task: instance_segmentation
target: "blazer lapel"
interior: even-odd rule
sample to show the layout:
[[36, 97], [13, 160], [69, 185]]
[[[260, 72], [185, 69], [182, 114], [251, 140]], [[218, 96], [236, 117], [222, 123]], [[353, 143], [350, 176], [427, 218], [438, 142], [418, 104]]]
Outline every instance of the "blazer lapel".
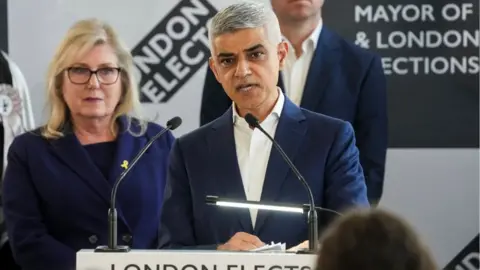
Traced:
[[335, 69], [334, 68], [339, 61], [340, 55], [338, 40], [326, 27], [323, 27], [318, 42], [307, 76], [304, 89], [304, 92], [300, 106], [301, 107], [312, 111], [316, 111], [316, 108], [323, 96]]
[[[208, 136], [207, 141], [209, 152], [209, 156], [212, 157], [212, 164], [215, 164], [211, 173], [214, 177], [218, 191], [221, 195], [222, 193], [225, 198], [241, 200], [246, 200], [246, 198], [237, 158], [234, 134], [232, 114], [232, 108], [231, 108], [217, 120], [212, 126], [212, 131]], [[250, 214], [248, 209], [237, 209], [240, 224], [245, 232], [252, 232], [253, 230]]]
[[[114, 184], [117, 183], [122, 172], [126, 170], [130, 166], [132, 166], [132, 162], [135, 157], [147, 143], [149, 141], [145, 136], [137, 137], [132, 136], [127, 129], [128, 125], [126, 116], [123, 116], [118, 119], [119, 131], [117, 138], [115, 155], [114, 155], [109, 173], [109, 182]], [[132, 174], [133, 168], [123, 179], [117, 190], [116, 208], [118, 213], [118, 217], [122, 220], [127, 227], [130, 228], [128, 222], [126, 221], [122, 211], [122, 205], [119, 196], [122, 192], [128, 192], [128, 185], [126, 182], [129, 181]], [[130, 127], [134, 132], [138, 126], [132, 123]], [[141, 158], [137, 161], [141, 163]], [[122, 189], [122, 187], [126, 187], [127, 189]]]
[[[126, 117], [123, 116], [119, 118], [118, 122], [119, 126], [119, 133], [117, 139], [116, 150], [112, 165], [110, 170], [109, 177], [109, 182], [114, 183], [118, 181], [118, 178], [123, 171], [130, 166], [137, 153], [146, 143], [146, 138], [142, 137], [136, 138], [129, 133], [126, 129], [128, 125]], [[129, 178], [130, 173], [125, 176], [125, 178], [121, 181], [124, 182]], [[133, 123], [132, 128], [136, 126]]]
[[67, 126], [64, 131], [65, 136], [62, 138], [54, 140], [51, 143], [54, 152], [60, 159], [62, 161], [78, 175], [80, 179], [103, 199], [108, 206], [110, 203], [110, 197], [111, 187], [109, 183], [105, 181], [104, 177], [93, 162], [89, 156], [88, 153], [83, 147], [72, 130], [71, 127]]
[[[302, 142], [307, 129], [306, 123], [302, 120], [306, 119], [300, 109], [287, 98], [285, 98], [285, 103], [283, 109], [275, 134], [274, 138], [293, 163]], [[280, 154], [272, 144], [272, 146], [262, 191], [261, 202], [268, 204], [276, 201], [281, 190], [283, 184], [291, 170]], [[272, 212], [260, 210], [257, 215], [255, 230], [256, 233], [259, 233], [267, 218], [270, 213]]]

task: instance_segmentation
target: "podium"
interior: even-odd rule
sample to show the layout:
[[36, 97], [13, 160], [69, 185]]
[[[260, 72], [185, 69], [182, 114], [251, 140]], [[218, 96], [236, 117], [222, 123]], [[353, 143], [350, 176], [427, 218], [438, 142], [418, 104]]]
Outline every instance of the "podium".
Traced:
[[77, 254], [76, 270], [81, 270], [315, 270], [317, 256], [312, 254], [278, 253], [242, 252], [233, 252], [202, 250], [134, 250], [127, 253], [95, 253], [94, 250], [80, 250]]

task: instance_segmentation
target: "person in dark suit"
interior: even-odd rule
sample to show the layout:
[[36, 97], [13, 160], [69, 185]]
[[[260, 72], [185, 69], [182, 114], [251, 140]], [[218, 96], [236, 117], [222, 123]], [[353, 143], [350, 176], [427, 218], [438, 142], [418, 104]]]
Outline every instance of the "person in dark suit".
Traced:
[[[209, 30], [212, 56], [209, 63], [216, 77], [234, 103], [220, 118], [176, 140], [172, 149], [168, 171], [164, 207], [161, 219], [161, 248], [180, 248], [189, 247], [226, 250], [250, 250], [271, 241], [284, 242], [290, 248], [306, 241], [308, 233], [305, 216], [286, 213], [231, 209], [221, 209], [204, 204], [206, 196], [211, 195], [234, 199], [301, 204], [309, 202], [306, 191], [268, 139], [257, 129], [251, 129], [243, 118], [248, 112], [258, 118], [263, 128], [276, 139], [311, 186], [316, 205], [341, 211], [353, 206], [368, 206], [367, 194], [352, 127], [347, 122], [299, 108], [277, 88], [278, 72], [284, 65], [288, 47], [282, 40], [277, 20], [272, 10], [259, 3], [244, 2], [231, 5], [214, 16]], [[321, 218], [319, 223], [326, 224], [329, 217]]]
[[[0, 50], [0, 94], [3, 98], [2, 103], [2, 110], [0, 118], [0, 150], [2, 154], [2, 158], [0, 158], [0, 188], [2, 185], [2, 181], [6, 165], [6, 154], [14, 138], [26, 131], [31, 130], [35, 127], [29, 90], [24, 76], [19, 67], [6, 52]], [[2, 194], [0, 189], [0, 260], [1, 264], [4, 269], [13, 270], [20, 269], [13, 259], [3, 218], [3, 207], [1, 203]]]
[[[386, 87], [386, 80], [380, 58], [373, 53], [356, 46], [347, 41], [323, 25], [321, 17], [321, 9], [323, 5], [323, 0], [302, 1], [272, 0], [271, 4], [279, 20], [282, 34], [290, 49], [285, 62], [285, 67], [282, 71], [278, 85], [293, 102], [303, 108], [347, 121], [351, 123], [354, 129], [356, 137], [356, 144], [360, 153], [360, 161], [364, 171], [369, 201], [373, 204], [377, 204], [382, 197], [388, 134]], [[221, 116], [229, 107], [232, 101], [224, 92], [221, 85], [217, 81], [212, 71], [208, 69], [202, 94], [200, 124], [204, 125]]]
[[[136, 82], [132, 75], [133, 65], [132, 57], [110, 26], [100, 21], [92, 19], [79, 21], [70, 29], [57, 51], [50, 66], [47, 80], [48, 100], [51, 106], [49, 119], [46, 125], [31, 132], [25, 133], [15, 138], [8, 152], [8, 163], [5, 174], [3, 189], [3, 202], [7, 230], [14, 257], [23, 270], [62, 269], [75, 269], [77, 251], [81, 249], [92, 249], [100, 245], [107, 245], [108, 212], [112, 187], [120, 174], [129, 166], [129, 162], [152, 137], [164, 128], [159, 125], [147, 122], [138, 116], [139, 100]], [[174, 140], [172, 133], [168, 133], [156, 141], [124, 179], [118, 190], [117, 200], [119, 244], [130, 246], [137, 249], [152, 249], [158, 246], [158, 229], [165, 185], [168, 156]]]

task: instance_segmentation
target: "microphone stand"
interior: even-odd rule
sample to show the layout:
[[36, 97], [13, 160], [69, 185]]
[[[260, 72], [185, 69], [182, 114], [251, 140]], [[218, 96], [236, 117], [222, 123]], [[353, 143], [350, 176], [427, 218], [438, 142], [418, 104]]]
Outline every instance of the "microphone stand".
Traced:
[[168, 121], [166, 127], [155, 135], [142, 149], [134, 158], [131, 163], [120, 175], [114, 185], [112, 189], [111, 196], [110, 207], [108, 211], [108, 246], [98, 246], [95, 250], [95, 252], [128, 252], [132, 249], [128, 246], [122, 245], [117, 245], [117, 234], [118, 236], [117, 227], [117, 221], [118, 217], [116, 207], [116, 196], [119, 185], [128, 173], [135, 165], [138, 161], [155, 141], [165, 133], [170, 130], [174, 130], [180, 125], [182, 121], [180, 117], [175, 117]]
[[309, 209], [307, 214], [308, 224], [308, 230], [309, 250], [305, 253], [316, 253], [317, 249], [319, 245], [318, 232], [318, 216], [316, 211], [314, 198], [311, 189], [305, 179], [294, 165], [280, 146], [260, 125], [257, 118], [249, 113], [245, 115], [245, 119], [250, 126], [257, 128], [264, 134], [269, 138], [273, 145], [281, 155], [291, 169], [305, 188], [308, 194], [309, 202]]

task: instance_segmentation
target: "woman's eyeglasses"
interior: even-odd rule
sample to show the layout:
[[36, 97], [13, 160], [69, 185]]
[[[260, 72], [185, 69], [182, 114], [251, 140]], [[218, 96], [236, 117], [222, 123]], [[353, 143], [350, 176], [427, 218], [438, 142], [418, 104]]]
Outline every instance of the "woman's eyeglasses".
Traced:
[[67, 69], [68, 77], [71, 82], [75, 84], [86, 84], [91, 78], [92, 74], [95, 74], [97, 78], [100, 83], [105, 85], [114, 84], [118, 79], [121, 69], [116, 67], [103, 67], [96, 70], [92, 70], [88, 68], [84, 67], [71, 67]]

